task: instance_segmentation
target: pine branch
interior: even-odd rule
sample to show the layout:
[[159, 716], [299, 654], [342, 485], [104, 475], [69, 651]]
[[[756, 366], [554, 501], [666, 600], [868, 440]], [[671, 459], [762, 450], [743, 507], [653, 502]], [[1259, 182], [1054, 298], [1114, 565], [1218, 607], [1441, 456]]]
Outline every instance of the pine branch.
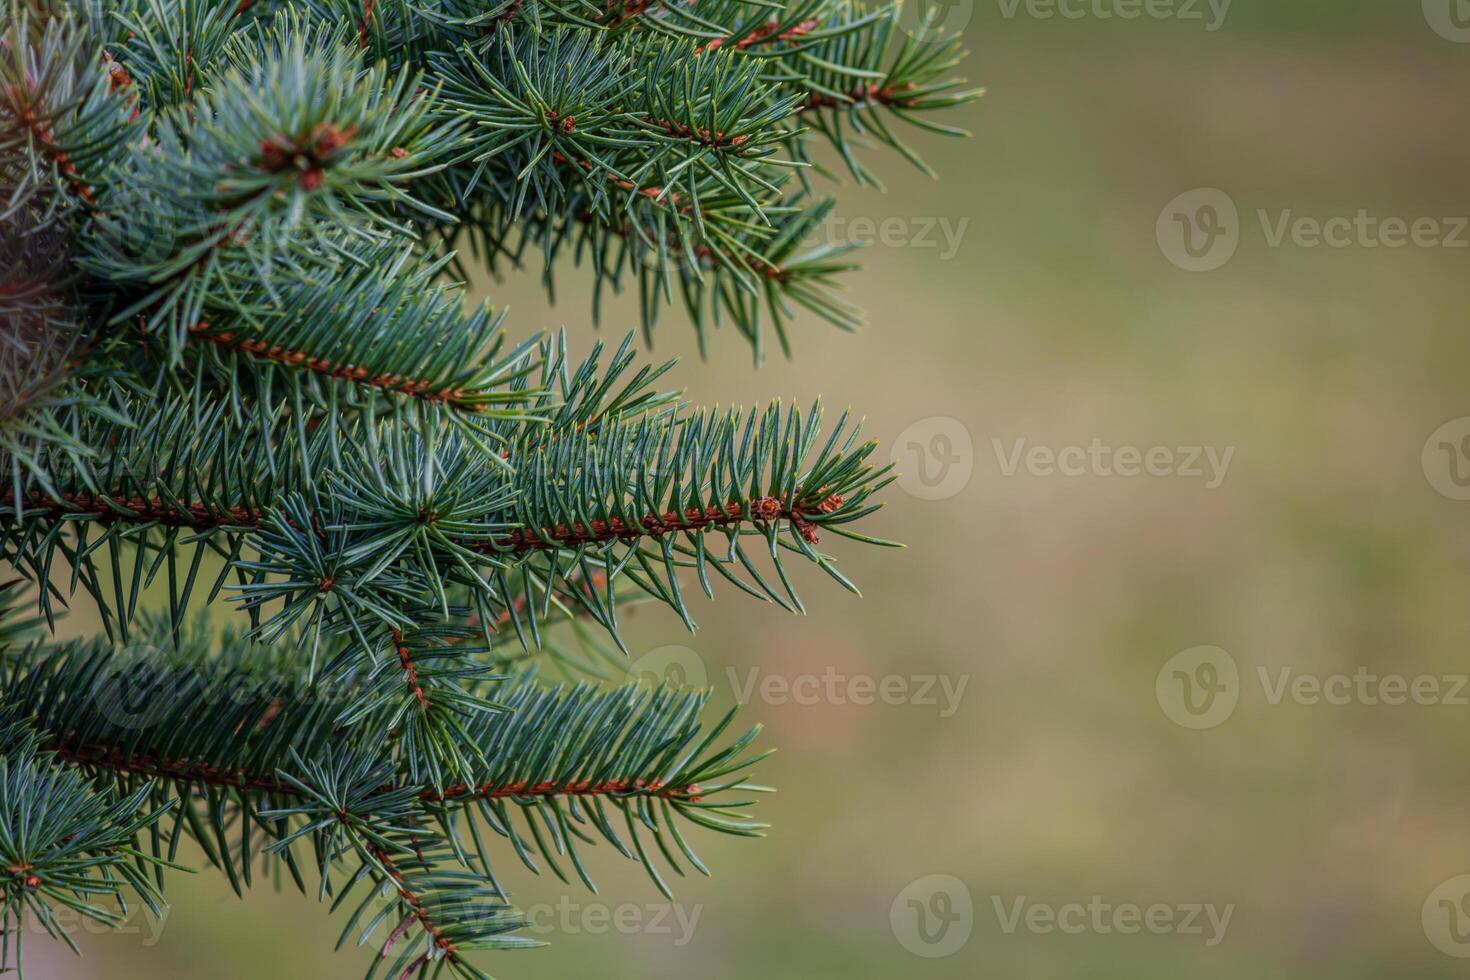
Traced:
[[[402, 64], [422, 65], [443, 82], [445, 102], [474, 121], [467, 152], [446, 170], [436, 203], [477, 235], [476, 243], [488, 256], [522, 254], [508, 244], [514, 232], [544, 247], [548, 271], [574, 219], [598, 228], [598, 236], [626, 239], [610, 269], [594, 264], [599, 280], [616, 282], [624, 265], [638, 275], [646, 333], [677, 283], [703, 336], [711, 308], [708, 270], [724, 267], [741, 295], [720, 297], [721, 310], [763, 354], [761, 319], [769, 314], [785, 349], [785, 322], [801, 306], [848, 330], [858, 324], [856, 313], [833, 294], [830, 282], [847, 264], [822, 268], [819, 288], [805, 275], [802, 290], [787, 289], [793, 277], [771, 251], [784, 241], [771, 222], [800, 210], [784, 185], [792, 171], [813, 167], [806, 124], [832, 142], [855, 178], [877, 183], [858, 158], [848, 128], [888, 144], [922, 168], [922, 162], [876, 113], [878, 109], [934, 132], [959, 133], [921, 118], [979, 96], [949, 75], [959, 60], [955, 43], [896, 39], [898, 6], [867, 11], [840, 0], [802, 0], [779, 9], [730, 0], [663, 6], [640, 4], [604, 12], [590, 4], [552, 0], [488, 9], [442, 0], [415, 17], [392, 1], [375, 6], [370, 48]], [[554, 25], [543, 30], [515, 30], [524, 23]]]
[[95, 212], [106, 176], [135, 130], [132, 125], [137, 103], [124, 69], [94, 51], [83, 18], [71, 14], [39, 18], [29, 7], [10, 1], [4, 6], [4, 32], [0, 39], [0, 161], [27, 174], [36, 183], [55, 184], [86, 212]]
[[[235, 306], [210, 311], [210, 319], [189, 326], [187, 344], [212, 349], [205, 365], [238, 385], [243, 355], [246, 375], [259, 374], [256, 365], [271, 364], [378, 395], [401, 397], [454, 410], [451, 415], [473, 428], [471, 416], [521, 418], [535, 393], [517, 383], [536, 370], [537, 337], [506, 350], [501, 317], [486, 305], [465, 313], [461, 289], [435, 281], [446, 262], [420, 263], [414, 248], [392, 242], [354, 250], [344, 241], [341, 254], [352, 259], [332, 281], [303, 283], [268, 292], [252, 284], [250, 268], [243, 265], [226, 273], [239, 286], [230, 290]], [[338, 386], [331, 385], [312, 401], [360, 400], [351, 393], [331, 395]]]
[[[183, 609], [198, 575], [175, 573], [172, 552], [181, 532], [196, 532], [194, 570], [206, 548], [229, 560], [211, 590], [219, 593], [232, 566], [250, 575], [231, 588], [267, 636], [306, 617], [316, 633], [366, 635], [423, 623], [428, 608], [448, 612], [448, 587], [468, 587], [489, 621], [505, 611], [509, 580], [525, 574], [575, 599], [616, 636], [611, 584], [624, 577], [692, 622], [678, 577], [691, 567], [708, 595], [711, 570], [749, 593], [800, 609], [783, 567], [782, 551], [801, 555], [852, 587], [814, 547], [821, 529], [866, 540], [844, 527], [874, 510], [868, 499], [885, 481], [884, 471], [866, 463], [873, 444], [857, 446], [844, 417], [819, 445], [819, 412], [768, 410], [745, 414], [662, 411], [629, 418], [586, 414], [598, 401], [591, 398], [576, 412], [552, 423], [492, 420], [484, 435], [503, 441], [509, 461], [491, 456], [449, 424], [412, 436], [389, 421], [320, 425], [304, 434], [299, 450], [278, 451], [276, 443], [301, 434], [301, 421], [280, 408], [233, 424], [228, 407], [175, 403], [144, 430], [100, 420], [84, 441], [112, 446], [108, 463], [95, 473], [62, 466], [48, 475], [58, 494], [32, 488], [19, 499], [0, 497], [0, 537], [19, 566], [43, 582], [57, 552], [74, 567], [73, 586], [84, 586], [124, 637], [140, 588], [168, 563], [171, 610]], [[781, 588], [766, 583], [740, 542], [747, 534], [762, 536]], [[570, 587], [573, 574], [589, 582], [599, 572], [607, 584], [601, 596]], [[107, 596], [95, 555], [108, 551], [115, 595]], [[123, 560], [133, 563], [130, 595], [123, 595]], [[727, 553], [714, 552], [705, 538], [723, 534]], [[546, 496], [546, 487], [568, 488], [560, 499]], [[579, 386], [590, 386], [596, 375], [583, 372]], [[415, 596], [436, 597], [426, 607]]]
[[[728, 833], [755, 835], [762, 827], [739, 814], [744, 804], [730, 794], [751, 789], [740, 775], [761, 757], [745, 754], [755, 730], [716, 749], [731, 715], [705, 733], [699, 720], [708, 694], [638, 687], [603, 692], [587, 686], [543, 688], [528, 676], [489, 684], [500, 710], [471, 716], [462, 728], [473, 765], [457, 783], [428, 782], [401, 739], [389, 737], [395, 723], [391, 709], [364, 714], [358, 711], [365, 671], [320, 685], [306, 686], [281, 653], [238, 634], [227, 634], [218, 652], [210, 652], [209, 634], [190, 626], [174, 641], [170, 627], [158, 621], [124, 649], [100, 642], [26, 646], [7, 662], [7, 698], [48, 750], [128, 795], [147, 785], [153, 803], [182, 806], [170, 832], [153, 840], [155, 854], [174, 854], [181, 835], [193, 837], [240, 888], [249, 883], [249, 848], [235, 856], [225, 844], [245, 825], [283, 845], [272, 851], [285, 861], [297, 830], [273, 822], [287, 808], [312, 806], [330, 782], [322, 773], [348, 760], [373, 775], [355, 781], [362, 799], [398, 798], [420, 824], [441, 823], [452, 842], [467, 834], [476, 842], [468, 866], [490, 875], [491, 859], [470, 818], [486, 818], [533, 871], [538, 853], [559, 874], [558, 855], [570, 854], [580, 876], [590, 878], [576, 848], [592, 830], [628, 857], [640, 860], [663, 886], [633, 827], [619, 831], [603, 812], [607, 806], [632, 816], [657, 838], [683, 839], [676, 818]], [[512, 814], [551, 820], [552, 838], [516, 829]]]
[[230, 295], [222, 261], [249, 268], [255, 282], [270, 290], [279, 274], [296, 283], [340, 271], [342, 238], [377, 239], [406, 228], [394, 209], [407, 208], [438, 219], [449, 217], [414, 198], [404, 187], [434, 170], [456, 135], [433, 119], [431, 100], [412, 73], [390, 77], [382, 65], [363, 68], [358, 50], [337, 26], [306, 27], [285, 13], [259, 31], [240, 35], [221, 58], [233, 63], [183, 107], [159, 113], [150, 144], [128, 155], [123, 185], [109, 200], [86, 264], [94, 274], [121, 284], [135, 283], [141, 295], [114, 315], [119, 322], [143, 314], [151, 331], [171, 336], [174, 351], [181, 350], [190, 327], [200, 322], [211, 299]]
[[[666, 874], [706, 869], [685, 837], [689, 826], [753, 837], [752, 731], [734, 738], [704, 716], [709, 694], [663, 687], [542, 686], [526, 667], [545, 660], [574, 675], [622, 674], [619, 613], [633, 600], [658, 600], [693, 628], [688, 583], [712, 596], [714, 578], [791, 610], [801, 610], [786, 560], [809, 561], [855, 592], [818, 544], [837, 536], [886, 545], [856, 530], [891, 477], [844, 414], [824, 432], [818, 409], [700, 410], [656, 386], [669, 365], [639, 364], [631, 341], [575, 362], [563, 336], [506, 343], [497, 311], [463, 300], [470, 258], [517, 265], [534, 249], [550, 268], [569, 246], [602, 290], [636, 284], [647, 338], [665, 306], [683, 304], [700, 335], [728, 322], [761, 355], [803, 309], [849, 330], [860, 316], [839, 294], [847, 249], [811, 242], [832, 203], [813, 194], [813, 138], [826, 138], [859, 180], [869, 180], [851, 135], [862, 132], [922, 165], [888, 127], [892, 119], [951, 134], [931, 116], [976, 97], [955, 78], [956, 45], [895, 38], [897, 6], [868, 11], [847, 0], [712, 0], [672, 4], [627, 0], [189, 0], [0, 0], [0, 249], [10, 261], [0, 294], [0, 556], [34, 588], [40, 624], [18, 618], [19, 585], [0, 585], [0, 970], [30, 917], [53, 935], [63, 907], [109, 923], [130, 893], [153, 903], [181, 844], [191, 840], [238, 891], [282, 874], [347, 914], [342, 937], [377, 947], [369, 974], [483, 976], [475, 951], [533, 946], [495, 871], [499, 839], [526, 867], [593, 885], [583, 847], [603, 840], [669, 892]], [[97, 607], [104, 635], [64, 644], [33, 636], [80, 594]], [[218, 634], [199, 617], [223, 596], [242, 614]]]
[[[40, 746], [41, 737], [29, 726], [22, 710], [8, 698], [0, 703], [0, 930], [0, 970], [22, 969], [24, 937], [31, 923], [76, 951], [76, 944], [58, 919], [59, 909], [104, 926], [118, 925], [125, 916], [129, 891], [157, 912], [162, 898], [145, 872], [168, 862], [135, 848], [138, 834], [152, 827], [168, 809], [168, 805], [150, 809], [145, 805], [151, 788], [143, 785], [126, 794], [94, 783], [59, 765], [57, 757]], [[37, 622], [17, 617], [17, 582], [0, 584], [0, 649], [12, 649], [33, 633]]]
[[[163, 900], [141, 869], [167, 863], [136, 851], [134, 838], [162, 816], [162, 810], [145, 811], [146, 787], [127, 797], [98, 790], [76, 772], [56, 767], [49, 756], [27, 745], [0, 754], [0, 920], [5, 933], [0, 952], [0, 970], [19, 969], [23, 954], [23, 937], [30, 919], [51, 938], [63, 940], [75, 953], [78, 947], [57, 917], [58, 909], [105, 926], [117, 926], [125, 917], [127, 892], [133, 892], [156, 913]], [[98, 902], [99, 897], [120, 905], [121, 912]]]

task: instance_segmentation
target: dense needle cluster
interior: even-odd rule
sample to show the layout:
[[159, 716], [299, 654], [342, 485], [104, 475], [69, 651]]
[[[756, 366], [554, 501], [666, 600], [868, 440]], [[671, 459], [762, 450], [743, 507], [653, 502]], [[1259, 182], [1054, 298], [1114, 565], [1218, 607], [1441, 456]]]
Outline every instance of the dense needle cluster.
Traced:
[[[758, 360], [802, 309], [849, 329], [859, 314], [837, 295], [846, 249], [812, 241], [831, 205], [818, 191], [822, 155], [867, 182], [858, 143], [882, 143], [918, 163], [894, 123], [953, 133], [930, 116], [976, 96], [954, 77], [956, 42], [901, 30], [897, 5], [813, 0], [0, 0], [0, 558], [15, 574], [0, 590], [0, 969], [18, 968], [28, 935], [72, 942], [59, 911], [118, 923], [134, 901], [159, 906], [167, 873], [197, 852], [241, 891], [260, 878], [317, 894], [345, 919], [339, 945], [372, 944], [370, 975], [486, 977], [476, 951], [532, 946], [502, 876], [505, 857], [593, 887], [583, 850], [600, 841], [643, 866], [666, 895], [668, 875], [706, 869], [689, 842], [690, 828], [758, 837], [749, 809], [754, 734], [704, 716], [707, 692], [628, 682], [618, 614], [633, 599], [664, 603], [693, 628], [688, 594], [721, 584], [800, 611], [786, 563], [808, 561], [852, 589], [821, 546], [832, 536], [882, 544], [855, 529], [889, 477], [846, 415], [825, 424], [818, 406], [701, 410], [657, 386], [667, 366], [641, 364], [632, 337], [578, 361], [561, 335], [508, 341], [500, 314], [463, 296], [469, 268], [516, 268], [540, 253], [548, 288], [555, 259], [568, 254], [603, 288], [637, 287], [645, 337], [674, 304], [705, 334], [722, 325], [747, 337]], [[57, 615], [80, 600], [103, 627], [90, 639], [57, 640]]]

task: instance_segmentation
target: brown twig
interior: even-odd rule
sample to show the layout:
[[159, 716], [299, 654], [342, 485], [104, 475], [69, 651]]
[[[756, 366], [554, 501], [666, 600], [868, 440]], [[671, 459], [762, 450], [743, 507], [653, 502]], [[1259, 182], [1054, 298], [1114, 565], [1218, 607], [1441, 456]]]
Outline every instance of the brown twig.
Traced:
[[[799, 23], [784, 31], [779, 31], [780, 23], [774, 19], [767, 21], [732, 45], [735, 50], [744, 50], [763, 43], [774, 43], [801, 38], [820, 26], [820, 20], [813, 18]], [[716, 50], [728, 44], [730, 36], [713, 39], [695, 50], [696, 56], [708, 51]]]
[[[446, 956], [452, 959], [458, 956], [457, 947], [443, 935], [443, 929], [435, 923], [422, 901], [407, 885], [404, 877], [387, 851], [375, 842], [366, 841], [363, 846], [378, 862], [398, 888], [399, 895], [412, 912], [414, 917], [439, 949], [443, 950]], [[382, 954], [385, 958], [391, 941], [384, 946]]]
[[[155, 779], [173, 779], [266, 793], [286, 797], [300, 797], [302, 792], [298, 786], [277, 777], [180, 758], [169, 758], [147, 753], [131, 753], [100, 744], [72, 745], [58, 738], [47, 745], [57, 756], [70, 764], [99, 767]], [[534, 783], [522, 781], [505, 784], [490, 781], [476, 785], [456, 784], [439, 791], [429, 788], [419, 792], [419, 798], [428, 804], [486, 799], [544, 798], [564, 796], [617, 796], [638, 795], [695, 802], [702, 798], [698, 784], [664, 784], [660, 781], [639, 779], [565, 782], [545, 781]], [[398, 787], [384, 786], [385, 793]]]
[[[746, 504], [735, 500], [726, 504], [646, 516], [634, 524], [617, 517], [537, 529], [516, 529], [494, 538], [461, 542], [468, 549], [490, 554], [550, 550], [725, 526], [756, 519], [767, 523], [786, 520], [811, 544], [819, 539], [810, 515], [831, 513], [843, 503], [841, 495], [829, 495], [813, 506], [792, 504], [768, 495]], [[61, 517], [71, 514], [87, 514], [106, 524], [115, 522], [152, 523], [206, 530], [217, 528], [252, 530], [264, 527], [264, 512], [237, 506], [218, 508], [199, 503], [172, 503], [159, 498], [111, 498], [86, 492], [64, 493], [58, 499], [33, 490], [25, 504]]]
[[897, 86], [881, 86], [875, 83], [858, 87], [843, 94], [842, 98], [819, 92], [812, 92], [797, 107], [797, 112], [825, 108], [839, 107], [850, 109], [862, 108], [869, 105], [884, 105], [904, 108], [913, 106], [914, 100], [901, 94], [915, 88], [914, 83], [910, 82]]
[[[620, 188], [647, 198], [657, 204], [665, 202], [681, 214], [692, 214], [695, 210], [694, 204], [681, 204], [682, 197], [674, 192], [665, 193], [667, 189], [659, 186], [642, 187], [609, 171], [604, 174], [607, 180]], [[551, 155], [555, 162], [569, 166], [576, 166], [591, 173], [598, 169], [592, 162], [568, 157], [558, 151], [554, 151]]]
[[266, 360], [318, 374], [344, 380], [390, 393], [402, 394], [425, 401], [444, 404], [468, 412], [484, 411], [484, 406], [471, 400], [471, 392], [461, 388], [434, 390], [431, 382], [388, 373], [372, 375], [364, 368], [267, 343], [262, 340], [239, 336], [229, 331], [212, 331], [208, 322], [201, 321], [190, 328], [190, 336], [228, 350], [241, 352]]
[[426, 714], [430, 711], [430, 702], [424, 690], [418, 681], [417, 667], [411, 658], [411, 652], [405, 643], [402, 632], [396, 628], [391, 630], [392, 640], [406, 678], [408, 688]]
[[31, 134], [42, 154], [52, 162], [70, 190], [90, 209], [96, 206], [96, 198], [93, 189], [82, 181], [77, 167], [65, 149], [56, 141], [51, 118], [40, 105], [33, 104], [27, 93], [22, 92], [19, 88], [12, 87], [10, 93], [15, 110], [17, 123]]

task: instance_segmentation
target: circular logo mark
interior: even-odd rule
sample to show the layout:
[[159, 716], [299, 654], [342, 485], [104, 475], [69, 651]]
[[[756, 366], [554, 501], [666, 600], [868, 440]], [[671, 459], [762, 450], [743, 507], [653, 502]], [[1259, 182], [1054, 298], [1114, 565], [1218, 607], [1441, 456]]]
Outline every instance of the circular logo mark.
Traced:
[[1225, 650], [1212, 646], [1197, 646], [1180, 652], [1171, 657], [1158, 672], [1155, 691], [1158, 703], [1166, 716], [1180, 726], [1192, 729], [1209, 729], [1224, 723], [1233, 713], [1238, 703], [1240, 694], [1239, 672], [1233, 657]]
[[629, 663], [627, 670], [631, 680], [653, 686], [665, 685], [687, 689], [703, 689], [708, 687], [708, 673], [702, 658], [690, 648], [677, 645], [668, 645], [651, 650]]
[[94, 681], [91, 693], [96, 708], [109, 722], [121, 729], [140, 730], [150, 728], [161, 722], [179, 694], [177, 676], [168, 668], [155, 666], [144, 659], [107, 668]]
[[1428, 24], [1436, 33], [1447, 40], [1458, 43], [1470, 43], [1470, 0], [1422, 0], [1423, 13]]
[[1238, 210], [1232, 198], [1222, 190], [1211, 188], [1199, 188], [1181, 194], [1168, 203], [1161, 212], [1156, 223], [1156, 238], [1163, 255], [1178, 268], [1192, 272], [1204, 272], [1216, 270], [1226, 264], [1236, 252], [1240, 237], [1240, 226]]
[[898, 894], [890, 909], [890, 925], [895, 938], [908, 952], [923, 958], [943, 958], [954, 954], [966, 945], [972, 932], [974, 923], [973, 899], [968, 887], [958, 878], [945, 874], [932, 874], [913, 881]]
[[974, 15], [974, 0], [905, 0], [900, 7], [898, 22], [901, 29], [917, 41], [933, 41], [945, 36], [953, 36], [968, 25]]
[[1421, 910], [1421, 923], [1425, 934], [1431, 944], [1444, 955], [1457, 958], [1470, 958], [1470, 873], [1450, 878], [1435, 888], [1426, 899]]
[[1439, 427], [1428, 437], [1421, 454], [1421, 462], [1424, 474], [1431, 487], [1443, 496], [1455, 500], [1470, 500], [1470, 416], [1450, 420]]
[[973, 443], [969, 431], [958, 419], [936, 416], [919, 420], [906, 428], [891, 445], [891, 458], [898, 466], [898, 483], [905, 491], [922, 500], [940, 500], [955, 496], [967, 486], [973, 473], [974, 457]]

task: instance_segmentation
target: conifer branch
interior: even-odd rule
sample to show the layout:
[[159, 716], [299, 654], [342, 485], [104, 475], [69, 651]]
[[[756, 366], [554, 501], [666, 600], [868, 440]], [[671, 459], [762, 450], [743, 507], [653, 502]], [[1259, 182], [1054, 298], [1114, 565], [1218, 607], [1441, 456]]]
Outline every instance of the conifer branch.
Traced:
[[[462, 547], [491, 554], [576, 548], [587, 544], [634, 540], [673, 533], [694, 532], [758, 521], [766, 524], [789, 523], [812, 545], [818, 542], [817, 528], [810, 516], [835, 512], [844, 502], [841, 494], [831, 494], [809, 507], [766, 496], [749, 501], [732, 500], [724, 505], [647, 515], [633, 523], [618, 517], [570, 525], [509, 530], [505, 535], [484, 540], [472, 539], [454, 542]], [[123, 522], [146, 526], [185, 527], [203, 531], [218, 529], [256, 532], [267, 527], [265, 513], [236, 506], [220, 510], [203, 503], [165, 500], [161, 497], [121, 499], [86, 492], [70, 493], [54, 499], [37, 490], [19, 506], [13, 500], [0, 503], [0, 508], [16, 513], [42, 511], [60, 520], [88, 516], [104, 524]], [[323, 525], [319, 515], [312, 515], [309, 524], [290, 521], [292, 527], [317, 529]], [[810, 499], [810, 493], [797, 487], [796, 499]]]
[[[704, 733], [699, 719], [708, 694], [636, 687], [603, 692], [584, 686], [549, 690], [528, 677], [493, 684], [501, 712], [475, 715], [461, 731], [475, 750], [460, 780], [426, 782], [386, 729], [394, 716], [379, 712], [354, 720], [362, 680], [349, 677], [314, 688], [303, 685], [287, 660], [273, 655], [240, 634], [227, 634], [219, 651], [207, 650], [208, 635], [190, 625], [175, 641], [167, 624], [157, 621], [125, 648], [103, 643], [34, 644], [12, 653], [6, 664], [7, 700], [23, 731], [59, 758], [127, 794], [147, 786], [152, 799], [186, 808], [173, 833], [190, 833], [242, 885], [248, 874], [225, 852], [209, 846], [221, 821], [249, 820], [277, 841], [282, 859], [298, 831], [275, 827], [268, 814], [305, 813], [328, 798], [334, 822], [348, 795], [370, 808], [392, 800], [401, 814], [448, 820], [451, 828], [478, 812], [508, 836], [529, 868], [539, 847], [513, 828], [510, 809], [559, 813], [558, 854], [578, 845], [570, 827], [583, 823], [630, 857], [629, 841], [599, 814], [601, 807], [655, 806], [667, 820], [682, 818], [718, 831], [751, 835], [761, 828], [742, 816], [730, 793], [751, 788], [738, 775], [761, 757], [744, 754], [756, 731], [715, 748], [731, 716]], [[206, 804], [224, 791], [244, 809], [234, 816]], [[329, 745], [345, 753], [329, 764], [304, 761]], [[339, 786], [346, 770], [353, 772], [351, 794]], [[173, 849], [165, 838], [154, 847]]]
[[[849, 330], [861, 319], [839, 290], [848, 250], [817, 237], [832, 202], [813, 193], [812, 139], [826, 138], [859, 180], [870, 180], [850, 137], [860, 132], [923, 165], [889, 122], [953, 134], [930, 117], [976, 97], [954, 76], [958, 46], [899, 37], [896, 5], [866, 11], [848, 0], [648, 2], [644, 0], [368, 0], [127, 0], [114, 4], [0, 0], [0, 256], [0, 517], [0, 556], [22, 579], [0, 586], [0, 967], [19, 966], [19, 939], [33, 923], [60, 940], [63, 908], [111, 924], [130, 895], [154, 905], [176, 850], [188, 840], [242, 893], [260, 872], [289, 880], [346, 914], [342, 939], [376, 944], [369, 977], [446, 973], [484, 980], [477, 952], [534, 946], [495, 871], [502, 845], [530, 870], [593, 885], [582, 852], [598, 841], [641, 865], [665, 895], [669, 873], [708, 872], [686, 837], [691, 827], [752, 838], [756, 730], [727, 736], [734, 715], [706, 718], [708, 693], [661, 685], [543, 684], [534, 669], [547, 661], [574, 678], [624, 675], [620, 614], [635, 600], [661, 602], [692, 629], [691, 584], [712, 597], [714, 581], [799, 612], [789, 560], [807, 561], [856, 592], [820, 545], [837, 538], [887, 545], [860, 530], [891, 476], [845, 413], [825, 426], [818, 409], [699, 410], [657, 384], [669, 365], [640, 364], [633, 337], [578, 362], [561, 335], [507, 343], [499, 311], [465, 301], [470, 259], [517, 266], [535, 249], [550, 269], [569, 247], [602, 289], [637, 288], [645, 339], [669, 305], [687, 309], [705, 354], [708, 330], [728, 322], [761, 357], [803, 310]], [[55, 616], [80, 596], [97, 609], [102, 635], [57, 643]], [[204, 618], [221, 597], [238, 613], [224, 629]]]

